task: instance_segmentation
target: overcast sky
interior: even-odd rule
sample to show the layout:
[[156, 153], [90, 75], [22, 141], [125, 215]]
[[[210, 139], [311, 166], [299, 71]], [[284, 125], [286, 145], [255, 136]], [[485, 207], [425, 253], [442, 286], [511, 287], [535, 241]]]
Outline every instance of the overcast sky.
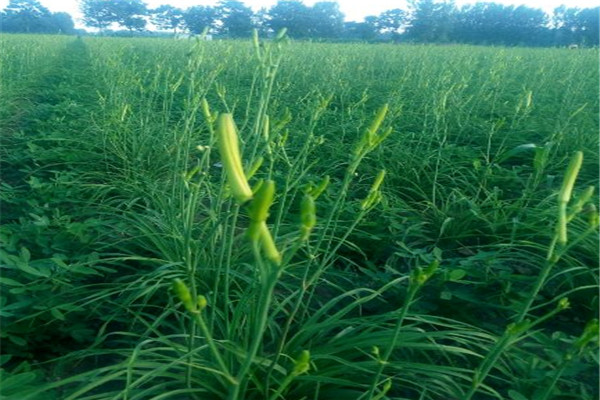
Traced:
[[[397, 8], [406, 8], [407, 0], [337, 0], [341, 10], [345, 15], [347, 21], [362, 21], [365, 16], [372, 15], [376, 15], [386, 10]], [[494, 0], [494, 2], [510, 5], [519, 5], [524, 4], [531, 7], [540, 8], [550, 13], [554, 8], [563, 4], [569, 7], [593, 7], [600, 6], [600, 0]], [[66, 11], [73, 16], [78, 27], [83, 27], [80, 20], [81, 16], [78, 4], [78, 0], [38, 0], [52, 12]], [[157, 7], [162, 4], [170, 4], [182, 8], [186, 8], [195, 5], [214, 5], [218, 3], [218, 0], [146, 0], [147, 5], [151, 8]], [[245, 0], [244, 3], [255, 10], [265, 7], [269, 7], [275, 4], [278, 0]], [[466, 4], [478, 2], [475, 0], [455, 0], [455, 3], [459, 6]], [[0, 0], [0, 9], [4, 9], [10, 0]], [[303, 2], [310, 6], [319, 0], [304, 0]]]

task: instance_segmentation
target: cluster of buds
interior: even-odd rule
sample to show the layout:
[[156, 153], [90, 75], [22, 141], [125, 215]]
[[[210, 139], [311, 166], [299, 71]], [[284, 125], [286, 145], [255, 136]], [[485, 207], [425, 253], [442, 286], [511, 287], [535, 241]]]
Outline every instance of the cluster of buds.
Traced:
[[205, 297], [200, 294], [197, 298], [195, 303], [193, 299], [190, 291], [186, 284], [179, 278], [174, 280], [173, 285], [173, 290], [177, 296], [184, 306], [186, 310], [192, 313], [197, 314], [201, 312], [205, 309], [207, 305], [207, 301]]
[[389, 108], [388, 104], [386, 104], [380, 108], [371, 124], [365, 131], [354, 152], [355, 156], [361, 156], [369, 152], [375, 148], [391, 134], [392, 128], [390, 127], [381, 133], [378, 132], [384, 120]]

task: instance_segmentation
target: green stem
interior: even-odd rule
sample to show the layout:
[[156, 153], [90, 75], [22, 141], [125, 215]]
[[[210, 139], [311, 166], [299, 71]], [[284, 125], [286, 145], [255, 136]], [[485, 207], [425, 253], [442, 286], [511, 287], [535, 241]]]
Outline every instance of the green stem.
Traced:
[[372, 399], [381, 376], [388, 361], [395, 347], [405, 318], [417, 292], [421, 285], [416, 282], [411, 282], [408, 291], [405, 301], [400, 314], [397, 320], [391, 342], [385, 353], [383, 358], [379, 360], [379, 366], [371, 385], [367, 397], [368, 399]]
[[232, 387], [239, 387], [237, 379], [234, 379], [229, 372], [229, 371], [215, 344], [215, 342], [200, 312], [196, 312], [194, 315], [197, 323], [200, 327], [206, 339], [208, 345], [223, 374], [227, 379]]
[[262, 260], [259, 247], [258, 241], [253, 241], [253, 249], [260, 273], [262, 282], [262, 289], [259, 295], [259, 308], [254, 331], [252, 334], [252, 342], [244, 362], [237, 374], [235, 380], [238, 384], [230, 388], [228, 400], [238, 400], [246, 381], [246, 377], [254, 359], [262, 343], [266, 324], [268, 319], [268, 313], [274, 288], [277, 281], [278, 270]]

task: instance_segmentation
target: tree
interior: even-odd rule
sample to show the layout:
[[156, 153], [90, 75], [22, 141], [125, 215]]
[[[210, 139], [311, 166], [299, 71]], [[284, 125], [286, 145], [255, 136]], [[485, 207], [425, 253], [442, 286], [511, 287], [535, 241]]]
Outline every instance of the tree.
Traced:
[[85, 25], [102, 30], [106, 29], [109, 26], [115, 21], [113, 12], [109, 4], [113, 1], [109, 0], [82, 0], [80, 4], [80, 8], [84, 16], [83, 20]]
[[600, 7], [583, 9], [577, 8], [568, 8], [564, 6], [560, 6], [554, 10], [552, 18], [552, 24], [554, 28], [555, 38], [555, 43], [559, 45], [564, 46], [571, 44], [576, 44], [592, 46], [599, 45]]
[[376, 39], [378, 35], [378, 30], [376, 25], [377, 17], [373, 16], [367, 16], [363, 22], [356, 22], [352, 21], [344, 23], [344, 29], [343, 38], [351, 40], [359, 40], [372, 41]]
[[81, 10], [84, 15], [84, 23], [89, 26], [102, 30], [114, 23], [121, 25], [131, 31], [136, 30], [141, 30], [145, 27], [146, 23], [145, 17], [148, 13], [146, 5], [142, 0], [82, 0], [81, 5]]
[[407, 22], [407, 14], [403, 9], [394, 9], [385, 11], [379, 15], [376, 19], [375, 23], [378, 30], [381, 33], [390, 35], [392, 40], [397, 41], [399, 38]]
[[55, 13], [52, 13], [51, 17], [51, 21], [54, 29], [56, 33], [71, 34], [75, 33], [75, 27], [74, 22], [71, 15], [65, 12], [59, 12]]
[[456, 8], [452, 1], [416, 0], [409, 0], [410, 16], [409, 23], [406, 32], [406, 36], [410, 39], [419, 42], [445, 42], [449, 40], [452, 27], [452, 21]]
[[220, 29], [223, 34], [231, 38], [249, 37], [254, 27], [253, 20], [253, 14], [252, 10], [244, 5], [241, 1], [233, 0], [225, 0], [220, 2], [217, 8], [218, 20], [219, 18], [221, 24]]
[[48, 32], [48, 20], [51, 15], [48, 9], [43, 6], [36, 0], [10, 0], [2, 15], [2, 30], [8, 32], [23, 32], [27, 33], [40, 32]]
[[217, 13], [215, 8], [210, 6], [194, 6], [189, 8], [185, 11], [183, 16], [186, 28], [192, 33], [197, 34], [201, 34], [206, 28], [209, 31], [214, 28], [217, 20]]
[[311, 21], [310, 36], [321, 38], [336, 38], [342, 35], [344, 25], [344, 15], [340, 10], [337, 2], [325, 1], [314, 3], [309, 13]]
[[174, 33], [176, 33], [178, 28], [183, 24], [183, 11], [179, 8], [174, 7], [170, 5], [162, 5], [150, 11], [151, 19], [152, 23], [160, 29], [167, 30], [173, 30]]
[[252, 19], [253, 25], [257, 30], [260, 36], [268, 36], [271, 32], [268, 24], [269, 18], [268, 10], [266, 8], [262, 7], [253, 15]]
[[296, 0], [279, 0], [276, 4], [269, 9], [267, 25], [273, 32], [278, 32], [284, 28], [288, 28], [288, 35], [293, 38], [305, 38], [310, 35], [311, 25], [310, 8], [305, 5], [301, 2]]
[[580, 37], [580, 43], [587, 46], [599, 46], [600, 34], [599, 30], [600, 26], [600, 7], [596, 7], [594, 8], [588, 8], [584, 9], [578, 14], [578, 18]]
[[148, 14], [148, 10], [146, 4], [141, 1], [143, 0], [114, 0], [109, 2], [111, 9], [112, 7], [115, 22], [131, 31], [136, 30], [142, 30], [146, 27], [146, 22], [145, 18]]

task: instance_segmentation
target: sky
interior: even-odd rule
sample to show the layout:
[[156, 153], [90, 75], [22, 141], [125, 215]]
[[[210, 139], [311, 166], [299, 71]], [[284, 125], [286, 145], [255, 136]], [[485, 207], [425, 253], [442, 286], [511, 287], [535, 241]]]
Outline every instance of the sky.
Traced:
[[[377, 15], [386, 10], [397, 8], [407, 9], [407, 0], [337, 0], [341, 10], [345, 15], [346, 21], [362, 21], [366, 15]], [[600, 6], [600, 0], [493, 0], [493, 2], [509, 5], [525, 5], [536, 8], [540, 8], [549, 13], [555, 8], [563, 4], [569, 7], [578, 7], [583, 8]], [[82, 28], [81, 17], [78, 0], [39, 0], [39, 2], [53, 12], [67, 12], [72, 15], [78, 28]], [[162, 4], [169, 4], [183, 9], [195, 5], [216, 5], [219, 0], [145, 0], [149, 8], [154, 8]], [[262, 7], [269, 7], [275, 4], [278, 0], [241, 0], [256, 11]], [[477, 0], [454, 0], [458, 6], [477, 2]], [[0, 10], [5, 8], [10, 0], [0, 0]], [[310, 6], [319, 0], [303, 0], [305, 4]]]

